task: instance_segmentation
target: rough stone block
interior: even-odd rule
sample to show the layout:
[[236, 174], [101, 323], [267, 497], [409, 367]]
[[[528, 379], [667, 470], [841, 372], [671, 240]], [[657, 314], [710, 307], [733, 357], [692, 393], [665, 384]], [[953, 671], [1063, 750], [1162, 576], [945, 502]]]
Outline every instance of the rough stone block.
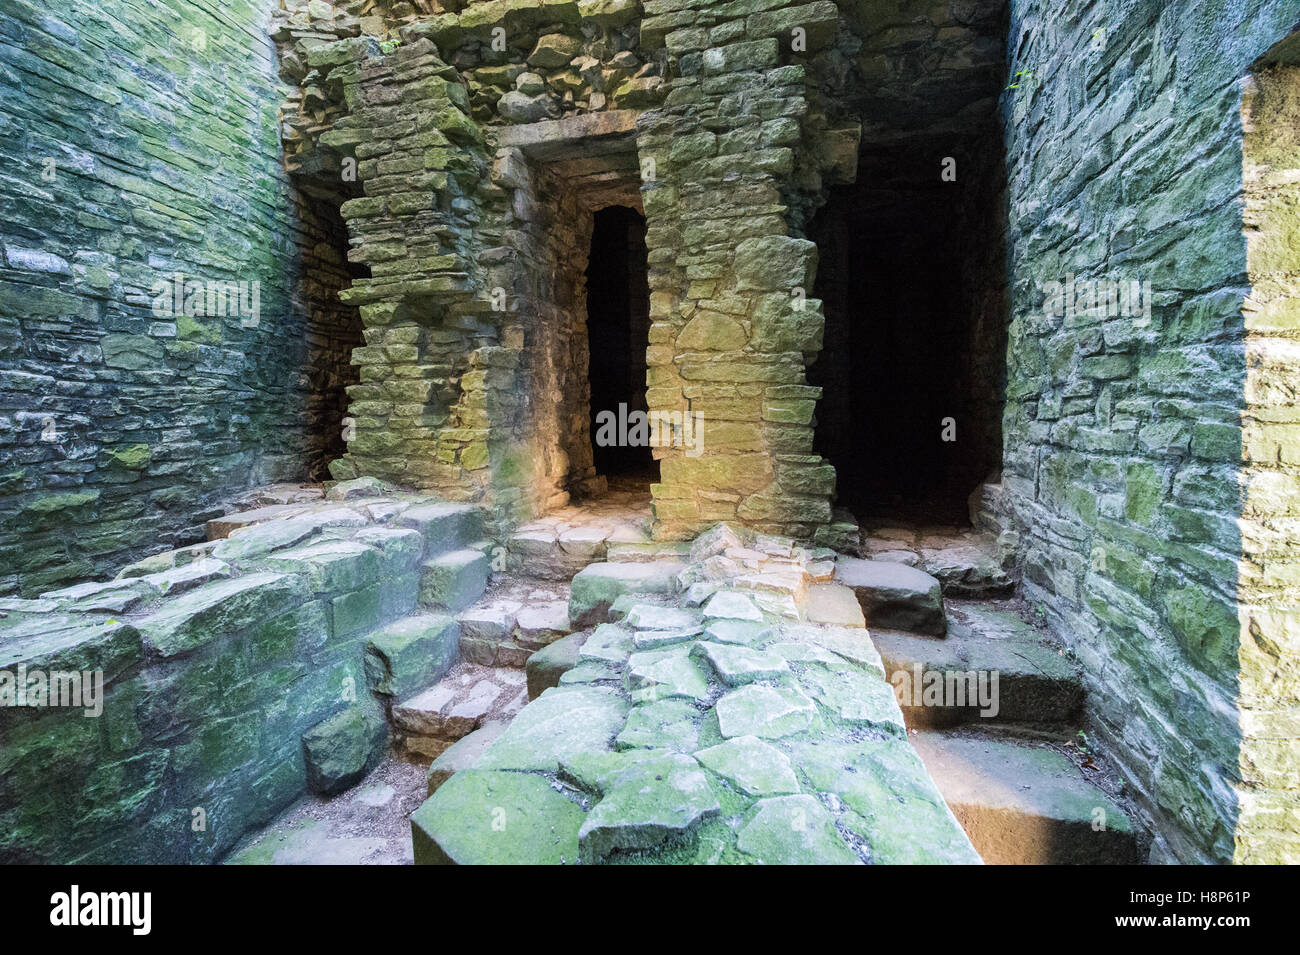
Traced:
[[490, 562], [484, 554], [475, 550], [463, 549], [445, 553], [424, 562], [421, 579], [419, 600], [422, 605], [455, 612], [467, 608], [480, 598], [486, 588], [490, 573]]
[[398, 526], [417, 530], [425, 537], [429, 554], [437, 554], [464, 548], [483, 537], [482, 510], [472, 505], [437, 503], [415, 506], [407, 509], [397, 521]]
[[371, 636], [367, 642], [365, 664], [369, 687], [376, 693], [392, 697], [403, 697], [437, 681], [456, 663], [459, 650], [459, 630], [454, 618], [437, 614], [419, 614], [389, 625]]
[[311, 791], [324, 795], [333, 795], [355, 784], [375, 765], [382, 754], [388, 726], [373, 709], [357, 704], [342, 711], [316, 725], [303, 736], [308, 786]]
[[530, 655], [525, 666], [529, 699], [536, 699], [548, 688], [558, 686], [562, 676], [577, 665], [579, 654], [588, 636], [584, 631], [570, 635], [554, 642]]
[[458, 772], [475, 768], [479, 758], [489, 745], [502, 734], [509, 724], [505, 720], [488, 722], [454, 743], [435, 759], [429, 768], [427, 779], [427, 795], [431, 796], [447, 781]]
[[938, 635], [944, 634], [947, 627], [940, 582], [924, 572], [900, 563], [842, 557], [837, 561], [836, 581], [852, 589], [861, 607], [867, 626]]
[[458, 773], [438, 788], [410, 817], [416, 864], [536, 865], [574, 863], [578, 857], [578, 831], [585, 815], [579, 805], [555, 790], [544, 777], [526, 773], [471, 770]]
[[675, 592], [677, 576], [685, 566], [677, 562], [654, 561], [642, 563], [606, 563], [590, 565], [577, 574], [572, 580], [569, 603], [569, 619], [571, 628], [579, 629], [608, 620], [609, 609], [619, 597], [628, 594], [669, 594]]
[[258, 573], [231, 580], [223, 580], [205, 585], [169, 601], [158, 611], [140, 622], [139, 629], [144, 635], [151, 652], [161, 657], [171, 657], [192, 651], [207, 643], [224, 638], [237, 638], [260, 620], [276, 615], [307, 598], [306, 588], [300, 580], [286, 574]]

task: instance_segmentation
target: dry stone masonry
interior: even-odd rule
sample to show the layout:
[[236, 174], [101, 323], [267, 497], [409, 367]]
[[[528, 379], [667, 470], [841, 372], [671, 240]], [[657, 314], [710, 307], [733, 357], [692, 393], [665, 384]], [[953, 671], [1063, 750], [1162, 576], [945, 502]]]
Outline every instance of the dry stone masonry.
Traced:
[[[341, 203], [355, 260], [371, 267], [342, 297], [360, 308], [368, 345], [354, 353], [363, 381], [350, 389], [356, 432], [334, 476], [372, 475], [436, 488], [451, 498], [488, 502], [505, 517], [526, 518], [594, 486], [584, 373], [588, 361], [581, 275], [595, 209], [617, 203], [644, 209], [650, 293], [645, 396], [651, 413], [665, 415], [662, 479], [653, 489], [656, 537], [686, 539], [716, 520], [737, 520], [766, 531], [842, 542], [854, 529], [831, 515], [834, 472], [812, 449], [812, 413], [819, 391], [807, 383], [805, 369], [821, 348], [822, 313], [812, 296], [817, 247], [796, 234], [827, 165], [851, 174], [853, 129], [826, 132], [826, 116], [811, 114], [807, 61], [830, 49], [838, 16], [833, 2], [777, 10], [778, 4], [649, 4], [637, 34], [637, 5], [511, 0], [387, 27], [331, 18], [323, 24], [308, 8], [289, 16], [277, 32], [286, 68], [301, 75], [302, 95], [291, 106], [291, 169], [353, 169], [365, 195]], [[679, 438], [686, 415], [701, 422], [697, 452]], [[794, 30], [808, 34], [791, 48]]]
[[[613, 590], [585, 585], [608, 565], [594, 564], [575, 577], [569, 612], [574, 620], [604, 619], [580, 645], [564, 672], [481, 750], [449, 750], [430, 770], [431, 797], [412, 817], [416, 863], [736, 863], [800, 864], [975, 863], [980, 860], [907, 740], [902, 716], [859, 612], [840, 622], [835, 613], [848, 589], [832, 583], [834, 552], [808, 551], [780, 538], [742, 536], [723, 524], [694, 541], [687, 565], [625, 564], [634, 570]], [[737, 578], [728, 562], [751, 562], [750, 574]], [[670, 593], [655, 596], [667, 571]]]
[[0, 600], [0, 668], [10, 673], [102, 672], [101, 715], [89, 720], [80, 708], [0, 708], [0, 858], [10, 862], [207, 862], [217, 859], [251, 828], [266, 824], [303, 792], [335, 793], [357, 782], [382, 756], [388, 736], [385, 711], [393, 702], [440, 679], [458, 661], [460, 631], [453, 613], [479, 599], [488, 574], [479, 510], [412, 495], [383, 495], [374, 481], [333, 487], [329, 495], [273, 492], [272, 502], [213, 522], [214, 540], [129, 564], [116, 579], [48, 592], [36, 600]]
[[[7, 0], [0, 21], [0, 679], [18, 673], [102, 673], [99, 717], [68, 707], [0, 706], [0, 861], [217, 861], [303, 794], [340, 794], [389, 755], [432, 764], [428, 800], [412, 819], [416, 861], [1022, 861], [1293, 862], [1300, 858], [1300, 453], [1296, 436], [1300, 11], [1297, 0], [242, 0], [225, 2]], [[1002, 675], [1000, 712], [894, 694], [901, 680], [975, 671]], [[596, 418], [611, 393], [647, 419], [636, 475], [616, 475]], [[604, 284], [618, 284], [625, 324], [609, 323]]]

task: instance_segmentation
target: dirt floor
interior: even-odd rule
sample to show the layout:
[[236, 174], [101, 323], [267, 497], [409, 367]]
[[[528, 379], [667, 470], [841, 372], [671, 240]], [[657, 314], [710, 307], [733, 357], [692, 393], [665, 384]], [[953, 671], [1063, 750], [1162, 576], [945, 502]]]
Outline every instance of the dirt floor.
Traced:
[[427, 767], [388, 756], [365, 780], [341, 794], [330, 798], [304, 797], [267, 828], [241, 842], [224, 860], [226, 864], [268, 865], [411, 865], [413, 861], [409, 816], [426, 799]]

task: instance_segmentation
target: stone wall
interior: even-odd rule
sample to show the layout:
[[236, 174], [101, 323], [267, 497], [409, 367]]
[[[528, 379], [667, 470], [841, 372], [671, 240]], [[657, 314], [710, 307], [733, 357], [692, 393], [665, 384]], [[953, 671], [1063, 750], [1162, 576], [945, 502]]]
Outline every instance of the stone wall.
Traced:
[[[117, 579], [44, 593], [38, 600], [0, 600], [0, 863], [204, 864], [218, 859], [248, 831], [268, 823], [307, 790], [330, 795], [360, 780], [385, 752], [385, 705], [437, 681], [458, 658], [459, 625], [447, 611], [465, 606], [454, 589], [470, 586], [469, 601], [481, 594], [487, 575], [487, 557], [461, 548], [477, 543], [483, 525], [476, 509], [409, 495], [376, 496], [375, 487], [338, 485], [327, 499], [250, 512], [249, 524], [225, 539], [158, 554], [125, 568]], [[89, 686], [98, 672], [103, 695], [94, 699], [43, 695], [56, 676], [75, 674]]]
[[[264, 0], [209, 5], [75, 1], [55, 8], [17, 0], [0, 12], [0, 146], [8, 171], [0, 182], [0, 366], [0, 593], [34, 593], [117, 566], [146, 549], [200, 540], [202, 522], [242, 488], [318, 472], [340, 430], [339, 392], [346, 381], [355, 315], [339, 308], [336, 291], [350, 280], [337, 223], [295, 193], [282, 170], [276, 116], [285, 94], [267, 31], [272, 5]], [[215, 293], [220, 282], [246, 282], [244, 298], [184, 298], [178, 314], [171, 314], [164, 285], [178, 275]], [[252, 282], [261, 283], [254, 316]]]
[[[354, 170], [364, 195], [341, 203], [356, 260], [372, 268], [344, 297], [360, 307], [368, 345], [354, 354], [362, 381], [350, 390], [356, 431], [335, 476], [370, 474], [490, 504], [503, 522], [534, 514], [594, 480], [585, 411], [566, 402], [586, 400], [586, 342], [566, 331], [582, 322], [583, 299], [565, 271], [585, 256], [592, 211], [613, 202], [646, 208], [651, 309], [647, 356], [650, 410], [703, 415], [703, 456], [660, 448], [662, 481], [653, 488], [659, 535], [680, 538], [724, 518], [805, 538], [853, 533], [832, 523], [833, 471], [810, 448], [816, 391], [805, 383], [804, 367], [820, 347], [821, 310], [809, 294], [816, 249], [794, 235], [819, 192], [822, 166], [853, 167], [852, 155], [825, 149], [826, 117], [809, 115], [807, 62], [828, 52], [840, 29], [835, 4], [822, 2], [783, 10], [780, 4], [565, 2], [510, 0], [427, 16], [398, 5], [367, 10], [292, 4], [276, 31], [285, 68], [301, 79], [286, 109], [291, 168]], [[566, 243], [564, 270], [551, 269], [555, 242]], [[564, 182], [574, 185], [581, 214], [561, 196]]]
[[[1288, 449], [1297, 369], [1291, 300], [1279, 294], [1278, 275], [1296, 273], [1284, 250], [1295, 220], [1274, 197], [1273, 184], [1294, 173], [1295, 154], [1261, 131], [1243, 139], [1242, 106], [1258, 130], [1273, 117], [1294, 124], [1293, 98], [1270, 78], [1243, 84], [1255, 61], [1296, 27], [1300, 12], [1291, 2], [1071, 4], [1048, 11], [1031, 2], [1012, 2], [1010, 83], [1003, 99], [1009, 175], [1012, 318], [1007, 353], [1004, 477], [978, 507], [985, 516], [1001, 508], [1006, 543], [1018, 543], [1027, 596], [1042, 603], [1084, 665], [1095, 735], [1123, 767], [1128, 783], [1156, 822], [1155, 859], [1277, 862], [1297, 857], [1296, 773], [1295, 468]], [[1155, 307], [1090, 309], [1096, 280], [1149, 281]], [[1249, 182], [1243, 238], [1243, 161]], [[1270, 168], [1281, 156], [1289, 173]]]

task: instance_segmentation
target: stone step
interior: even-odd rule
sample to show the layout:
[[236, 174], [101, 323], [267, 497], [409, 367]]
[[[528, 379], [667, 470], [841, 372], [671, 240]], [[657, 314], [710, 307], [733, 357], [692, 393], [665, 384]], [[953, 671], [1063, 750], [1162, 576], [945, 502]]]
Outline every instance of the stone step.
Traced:
[[943, 636], [947, 630], [940, 581], [915, 567], [898, 562], [841, 557], [836, 562], [836, 581], [852, 589], [861, 608], [867, 626]]
[[568, 581], [588, 565], [609, 559], [638, 560], [674, 555], [679, 551], [675, 546], [654, 544], [649, 539], [648, 520], [628, 517], [611, 517], [603, 519], [566, 520], [563, 516], [550, 516], [520, 525], [506, 542], [508, 571], [544, 580]]
[[1066, 747], [1004, 734], [977, 734], [959, 730], [908, 734], [929, 774], [984, 861], [991, 864], [1136, 864], [1142, 858], [1136, 829], [1123, 807], [1101, 787], [1108, 784], [1101, 769], [1082, 767], [1062, 752]]
[[503, 591], [494, 588], [494, 594], [480, 601], [459, 614], [461, 655], [467, 661], [486, 666], [523, 667], [529, 655], [567, 636], [571, 631], [568, 622], [568, 603], [566, 597], [554, 592], [557, 588], [551, 584], [551, 591], [516, 587]]
[[443, 679], [418, 693], [392, 705], [389, 716], [393, 727], [394, 744], [398, 752], [410, 758], [436, 758], [452, 745], [489, 722], [507, 722], [528, 702], [523, 672], [461, 663]]
[[418, 530], [426, 540], [426, 555], [430, 557], [471, 547], [484, 537], [483, 510], [476, 505], [438, 502], [417, 505], [404, 509], [394, 525]]
[[569, 608], [570, 628], [577, 630], [610, 620], [610, 610], [619, 597], [630, 595], [672, 595], [679, 591], [678, 575], [686, 568], [682, 562], [657, 560], [649, 562], [608, 562], [589, 565], [573, 578], [570, 591]]
[[371, 634], [366, 642], [364, 662], [368, 684], [372, 692], [389, 698], [401, 698], [440, 679], [450, 670], [457, 660], [459, 631], [455, 620], [447, 615], [426, 613], [409, 616], [393, 623]]
[[480, 727], [454, 743], [432, 762], [428, 770], [427, 783], [427, 795], [432, 796], [440, 786], [456, 773], [463, 770], [472, 769], [486, 748], [502, 734], [509, 725], [507, 721], [485, 721]]
[[945, 727], [965, 723], [1073, 723], [1082, 709], [1084, 692], [1075, 666], [1049, 635], [1022, 620], [1013, 608], [1006, 604], [953, 602], [948, 609], [946, 638], [875, 628], [870, 632], [898, 698], [909, 728]]
[[418, 602], [423, 606], [453, 612], [464, 610], [476, 602], [485, 592], [491, 573], [490, 559], [479, 549], [463, 548], [443, 553], [422, 562]]
[[882, 527], [863, 532], [862, 550], [873, 560], [899, 563], [916, 568], [939, 580], [945, 597], [972, 599], [1007, 597], [1014, 592], [1015, 580], [1004, 566], [998, 540], [991, 535], [971, 530], [952, 527]]
[[525, 667], [526, 679], [529, 698], [533, 700], [550, 687], [558, 686], [563, 675], [577, 665], [580, 652], [589, 635], [587, 631], [579, 631], [561, 639], [533, 653], [528, 657]]
[[391, 527], [417, 530], [425, 540], [425, 556], [429, 558], [471, 547], [483, 537], [484, 529], [482, 509], [473, 505], [404, 498], [387, 492], [373, 490], [361, 480], [336, 484], [322, 500], [318, 491], [314, 498], [305, 491], [297, 495], [287, 493], [249, 501], [253, 506], [207, 521], [206, 534], [209, 542], [231, 538], [260, 525], [278, 522], [299, 530], [299, 539], [327, 529], [364, 526], [373, 523], [384, 523]]

